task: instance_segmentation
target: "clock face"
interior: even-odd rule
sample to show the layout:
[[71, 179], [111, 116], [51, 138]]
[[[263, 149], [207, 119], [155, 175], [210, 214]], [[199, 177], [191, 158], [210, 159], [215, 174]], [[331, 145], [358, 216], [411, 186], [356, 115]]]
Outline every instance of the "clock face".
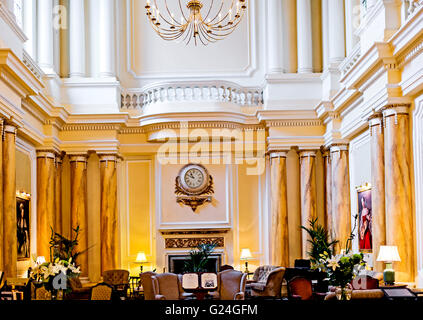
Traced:
[[179, 175], [179, 179], [181, 187], [189, 194], [193, 194], [194, 195], [199, 194], [206, 189], [209, 183], [210, 178], [208, 173], [204, 166], [197, 164], [190, 164], [181, 169]]
[[191, 168], [185, 173], [184, 180], [186, 184], [189, 188], [196, 189], [200, 187], [203, 183], [205, 178], [202, 171], [201, 171], [197, 168]]

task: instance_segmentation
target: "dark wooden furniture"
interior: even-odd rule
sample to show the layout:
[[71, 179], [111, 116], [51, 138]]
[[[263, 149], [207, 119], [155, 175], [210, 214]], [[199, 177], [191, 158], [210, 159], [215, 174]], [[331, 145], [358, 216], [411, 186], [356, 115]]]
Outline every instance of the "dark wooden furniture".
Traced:
[[144, 291], [141, 282], [141, 277], [139, 276], [131, 276], [129, 282], [129, 295], [130, 299], [143, 299], [144, 297]]
[[386, 287], [381, 289], [385, 295], [385, 298], [391, 301], [396, 300], [402, 300], [413, 301], [418, 300], [418, 295], [407, 287], [400, 287], [396, 288], [390, 287], [391, 288]]
[[312, 282], [311, 280], [303, 277], [293, 277], [288, 283], [288, 298], [292, 300], [324, 300], [326, 294], [324, 293], [314, 292]]
[[284, 278], [288, 284], [290, 280], [296, 277], [302, 277], [307, 279], [312, 282], [314, 292], [324, 293], [328, 292], [329, 283], [328, 282], [326, 273], [317, 271], [318, 270], [312, 270], [304, 268], [286, 268]]
[[216, 289], [199, 288], [195, 289], [183, 289], [188, 293], [192, 293], [196, 299], [197, 300], [205, 300], [205, 299], [211, 291], [212, 292], [216, 291]]

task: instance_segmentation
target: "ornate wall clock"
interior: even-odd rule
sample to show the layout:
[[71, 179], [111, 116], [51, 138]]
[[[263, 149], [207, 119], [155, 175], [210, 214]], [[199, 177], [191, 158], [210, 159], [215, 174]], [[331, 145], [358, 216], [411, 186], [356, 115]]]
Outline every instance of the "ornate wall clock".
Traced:
[[211, 202], [214, 191], [213, 188], [213, 179], [204, 166], [199, 164], [189, 164], [182, 168], [176, 178], [175, 189], [175, 193], [177, 196], [177, 202], [192, 207], [190, 208], [196, 213], [197, 208], [207, 202]]

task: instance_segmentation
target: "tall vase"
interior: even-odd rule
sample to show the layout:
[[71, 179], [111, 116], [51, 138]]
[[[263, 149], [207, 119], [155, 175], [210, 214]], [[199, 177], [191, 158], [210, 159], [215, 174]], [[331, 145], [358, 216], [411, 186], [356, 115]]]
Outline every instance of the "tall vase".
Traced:
[[343, 301], [347, 301], [351, 300], [352, 296], [352, 288], [350, 284], [345, 285], [347, 286], [340, 286], [336, 287], [335, 292], [337, 300]]

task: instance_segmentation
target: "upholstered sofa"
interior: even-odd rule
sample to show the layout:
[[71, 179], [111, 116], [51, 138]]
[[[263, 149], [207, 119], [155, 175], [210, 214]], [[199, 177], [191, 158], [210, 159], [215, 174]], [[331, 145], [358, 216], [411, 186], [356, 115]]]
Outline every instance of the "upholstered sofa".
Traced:
[[284, 276], [285, 272], [285, 268], [281, 267], [269, 266], [262, 266], [257, 268], [254, 274], [253, 278], [253, 282], [249, 285], [251, 289], [251, 296], [256, 297], [266, 297], [281, 298], [281, 293], [282, 283]]

